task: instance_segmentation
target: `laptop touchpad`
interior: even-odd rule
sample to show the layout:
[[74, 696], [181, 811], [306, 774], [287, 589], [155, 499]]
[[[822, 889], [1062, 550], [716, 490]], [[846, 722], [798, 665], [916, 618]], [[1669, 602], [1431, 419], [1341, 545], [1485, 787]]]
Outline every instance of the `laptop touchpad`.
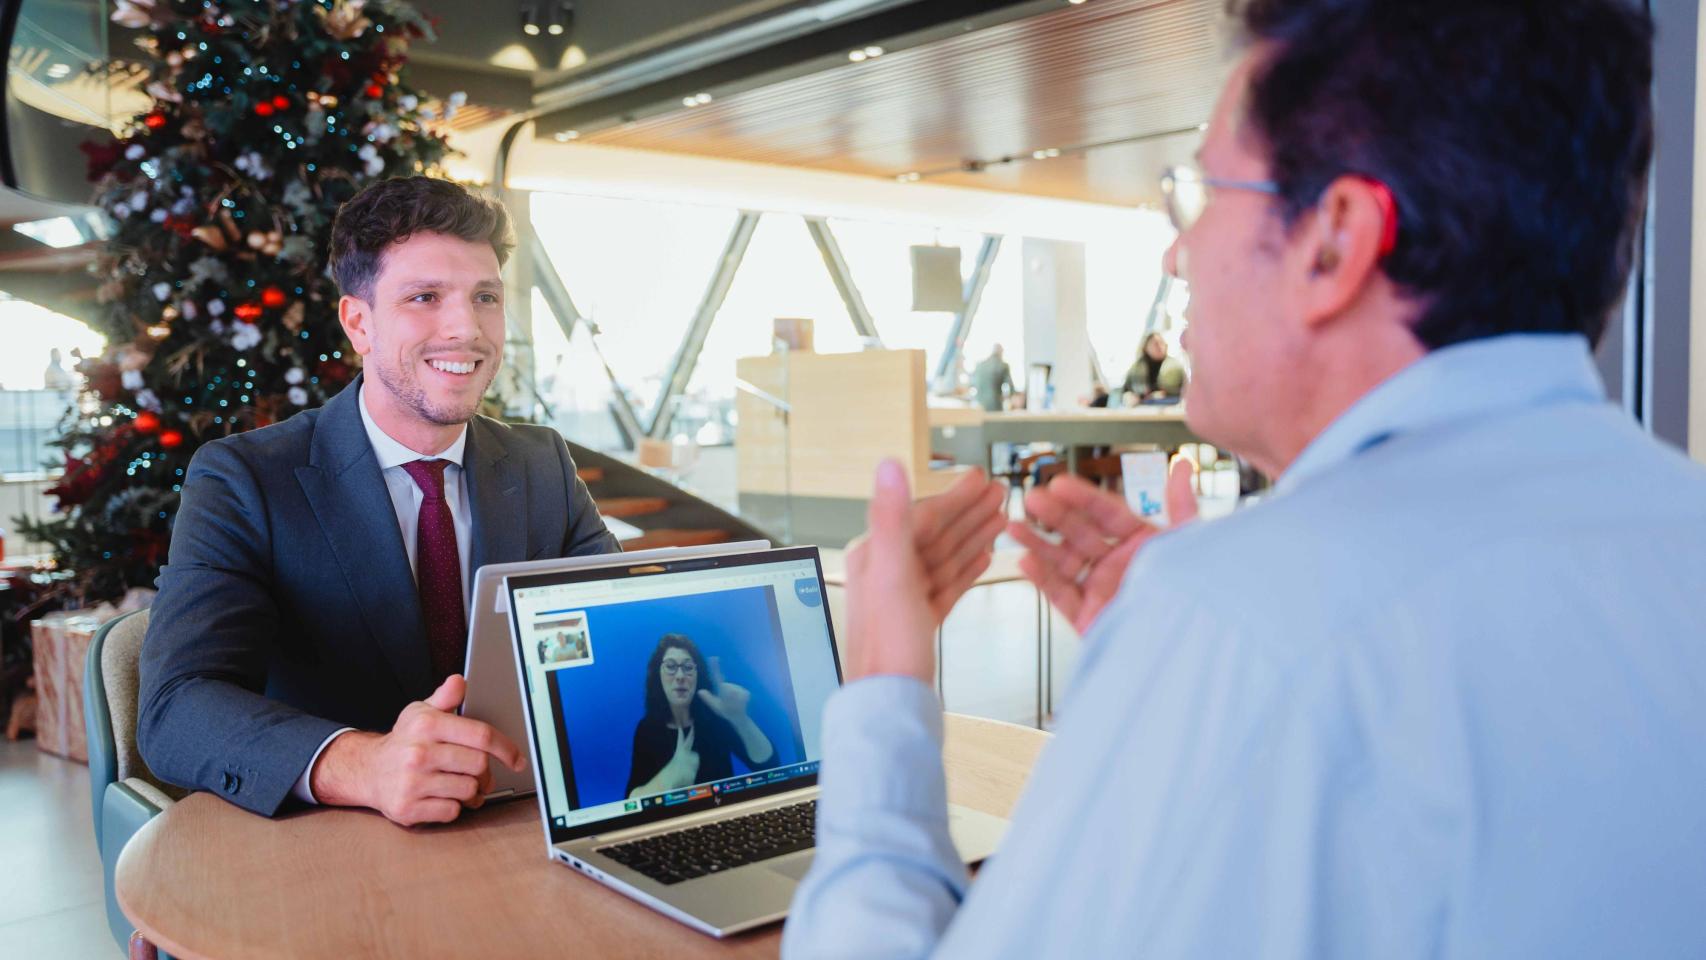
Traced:
[[801, 880], [808, 871], [813, 861], [813, 857], [809, 854], [781, 858], [767, 865], [772, 870], [797, 881]]

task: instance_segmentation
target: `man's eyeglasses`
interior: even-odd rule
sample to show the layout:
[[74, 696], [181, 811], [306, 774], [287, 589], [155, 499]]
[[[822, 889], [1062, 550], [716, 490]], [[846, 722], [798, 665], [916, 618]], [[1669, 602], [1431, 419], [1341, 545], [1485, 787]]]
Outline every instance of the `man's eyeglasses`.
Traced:
[[1193, 165], [1178, 165], [1168, 169], [1163, 173], [1160, 184], [1169, 217], [1175, 229], [1181, 233], [1189, 229], [1200, 217], [1208, 201], [1209, 191], [1213, 189], [1241, 190], [1275, 196], [1281, 191], [1278, 183], [1271, 181], [1247, 181], [1208, 177]]
[[[1273, 181], [1250, 181], [1207, 177], [1194, 165], [1177, 165], [1163, 172], [1160, 185], [1170, 219], [1176, 231], [1183, 234], [1200, 218], [1208, 201], [1210, 189], [1239, 190], [1277, 196], [1280, 192], [1280, 185]], [[1391, 254], [1396, 247], [1399, 227], [1399, 212], [1392, 191], [1381, 181], [1367, 176], [1353, 175], [1371, 188], [1382, 219], [1382, 232], [1378, 253], [1381, 259]]]
[[698, 671], [693, 661], [674, 661], [666, 660], [661, 662], [663, 671], [667, 676], [695, 676]]

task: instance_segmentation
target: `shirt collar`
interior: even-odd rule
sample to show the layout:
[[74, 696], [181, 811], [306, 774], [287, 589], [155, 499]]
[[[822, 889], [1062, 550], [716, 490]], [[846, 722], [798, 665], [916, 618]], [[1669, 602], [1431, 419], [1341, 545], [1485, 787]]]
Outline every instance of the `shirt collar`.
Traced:
[[467, 427], [465, 423], [452, 444], [434, 457], [426, 457], [394, 439], [378, 426], [371, 416], [365, 397], [365, 384], [358, 394], [358, 405], [363, 424], [380, 466], [383, 470], [421, 459], [445, 459], [461, 468], [467, 437]]
[[1441, 426], [1449, 423], [1482, 419], [1500, 412], [1562, 402], [1604, 403], [1605, 393], [1585, 337], [1575, 334], [1511, 334], [1463, 342], [1434, 350], [1368, 392], [1312, 440], [1280, 478], [1277, 491], [1284, 493], [1309, 477], [1328, 470], [1395, 435]]

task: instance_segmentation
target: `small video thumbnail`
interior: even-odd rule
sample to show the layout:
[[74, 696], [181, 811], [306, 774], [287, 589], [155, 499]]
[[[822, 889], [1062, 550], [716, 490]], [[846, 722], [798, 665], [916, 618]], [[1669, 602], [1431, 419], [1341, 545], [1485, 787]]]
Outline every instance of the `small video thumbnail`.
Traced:
[[534, 641], [538, 665], [547, 669], [584, 666], [593, 663], [593, 653], [586, 613], [577, 611], [534, 623], [531, 634]]

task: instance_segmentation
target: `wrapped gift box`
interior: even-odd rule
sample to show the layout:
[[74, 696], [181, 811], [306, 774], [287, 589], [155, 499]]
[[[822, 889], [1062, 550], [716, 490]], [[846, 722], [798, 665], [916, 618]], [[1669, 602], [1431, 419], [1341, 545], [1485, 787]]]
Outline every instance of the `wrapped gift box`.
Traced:
[[36, 733], [38, 748], [80, 762], [87, 763], [87, 739], [83, 709], [83, 675], [89, 643], [103, 620], [86, 612], [58, 612], [48, 614], [32, 624], [37, 708]]
[[87, 654], [95, 632], [108, 621], [122, 614], [150, 606], [155, 591], [145, 588], [132, 588], [117, 607], [109, 604], [83, 610], [48, 613], [31, 624], [37, 704], [36, 731], [38, 746], [42, 750], [84, 763], [88, 762], [87, 741], [83, 697]]

